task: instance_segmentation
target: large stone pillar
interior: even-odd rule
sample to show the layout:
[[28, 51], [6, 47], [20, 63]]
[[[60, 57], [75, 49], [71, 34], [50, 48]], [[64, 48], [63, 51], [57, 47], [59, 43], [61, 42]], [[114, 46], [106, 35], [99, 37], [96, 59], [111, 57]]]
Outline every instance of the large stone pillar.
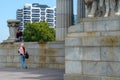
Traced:
[[73, 23], [73, 0], [57, 0], [56, 2], [57, 6], [56, 13], [56, 40], [59, 41], [64, 41], [65, 39], [66, 34], [68, 31], [68, 27], [72, 25]]
[[85, 7], [84, 0], [77, 0], [77, 22], [81, 22], [80, 21], [81, 18], [85, 18]]
[[6, 42], [14, 42], [16, 39], [16, 34], [17, 30], [20, 26], [20, 21], [18, 20], [7, 20], [7, 24], [9, 28], [9, 32], [10, 34], [7, 40], [3, 41]]

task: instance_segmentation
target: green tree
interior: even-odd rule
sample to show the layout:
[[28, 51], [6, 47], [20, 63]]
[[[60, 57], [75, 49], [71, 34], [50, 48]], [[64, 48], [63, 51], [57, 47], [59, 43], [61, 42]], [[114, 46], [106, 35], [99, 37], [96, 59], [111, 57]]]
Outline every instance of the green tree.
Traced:
[[47, 22], [43, 21], [41, 22], [37, 22], [29, 23], [25, 23], [26, 28], [25, 29], [23, 33], [23, 40], [26, 42], [32, 42], [30, 41], [35, 42], [37, 42], [35, 41], [40, 42], [54, 41], [55, 41], [55, 29], [53, 28], [49, 28], [49, 24]]

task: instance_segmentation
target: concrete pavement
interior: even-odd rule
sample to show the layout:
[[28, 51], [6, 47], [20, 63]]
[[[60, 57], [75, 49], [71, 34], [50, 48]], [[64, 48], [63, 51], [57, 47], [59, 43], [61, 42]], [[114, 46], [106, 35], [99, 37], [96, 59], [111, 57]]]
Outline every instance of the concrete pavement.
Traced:
[[26, 69], [12, 68], [0, 68], [0, 80], [63, 80], [64, 72], [64, 70], [54, 69], [41, 69], [43, 68], [37, 69]]

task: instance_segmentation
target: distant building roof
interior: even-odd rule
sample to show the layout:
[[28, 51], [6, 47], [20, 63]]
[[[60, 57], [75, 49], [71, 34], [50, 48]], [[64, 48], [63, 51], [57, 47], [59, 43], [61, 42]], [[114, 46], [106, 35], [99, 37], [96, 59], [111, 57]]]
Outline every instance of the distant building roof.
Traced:
[[35, 7], [45, 8], [49, 8], [49, 6], [47, 5], [42, 5], [38, 3], [33, 3], [32, 6]]

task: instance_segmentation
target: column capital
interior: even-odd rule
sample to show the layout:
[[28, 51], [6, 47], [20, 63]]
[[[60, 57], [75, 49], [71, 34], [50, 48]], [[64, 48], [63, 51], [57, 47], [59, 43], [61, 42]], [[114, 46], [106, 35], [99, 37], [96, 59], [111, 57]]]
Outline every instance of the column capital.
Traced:
[[7, 20], [7, 23], [8, 27], [19, 27], [20, 25], [20, 20], [13, 20], [9, 19], [11, 20]]

